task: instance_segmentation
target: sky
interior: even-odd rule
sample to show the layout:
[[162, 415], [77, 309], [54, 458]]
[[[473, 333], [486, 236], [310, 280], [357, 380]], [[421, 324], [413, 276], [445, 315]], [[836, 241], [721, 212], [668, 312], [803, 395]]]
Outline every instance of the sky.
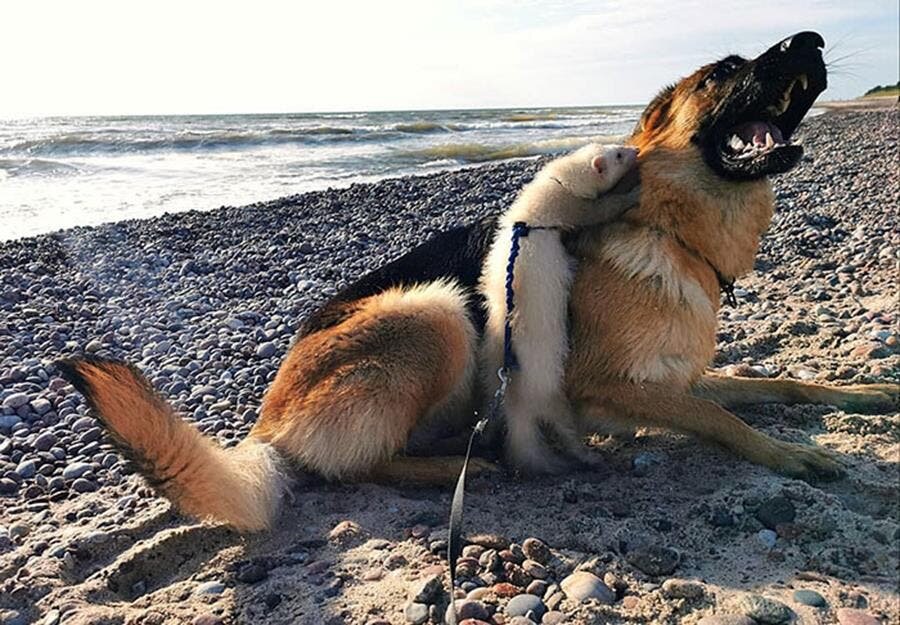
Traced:
[[718, 0], [606, 0], [574, 1], [498, 0], [252, 1], [156, 0], [152, 2], [31, 0], [4, 3], [0, 32], [0, 118], [54, 115], [241, 113], [519, 107], [645, 103], [663, 86], [703, 64], [732, 52], [752, 57], [783, 38], [801, 30], [818, 30], [828, 42], [827, 61], [833, 62], [825, 99], [852, 99], [875, 85], [897, 82], [900, 71], [897, 0]]

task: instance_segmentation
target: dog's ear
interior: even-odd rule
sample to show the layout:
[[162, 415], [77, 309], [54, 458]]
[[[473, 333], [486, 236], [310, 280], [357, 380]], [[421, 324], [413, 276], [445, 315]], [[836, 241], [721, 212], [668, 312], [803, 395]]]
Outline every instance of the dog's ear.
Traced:
[[668, 86], [658, 93], [643, 112], [637, 128], [633, 134], [637, 134], [650, 131], [656, 127], [660, 121], [667, 118], [673, 95], [676, 85], [673, 84]]

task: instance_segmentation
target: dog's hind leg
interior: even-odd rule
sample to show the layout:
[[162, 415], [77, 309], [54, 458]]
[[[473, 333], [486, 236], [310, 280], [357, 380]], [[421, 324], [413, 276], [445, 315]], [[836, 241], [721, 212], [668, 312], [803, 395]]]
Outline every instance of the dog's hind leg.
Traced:
[[683, 393], [661, 384], [644, 383], [639, 385], [621, 382], [604, 385], [596, 396], [572, 399], [583, 429], [588, 430], [593, 426], [600, 428], [609, 420], [620, 423], [630, 422], [634, 424], [661, 427], [686, 433], [722, 445], [748, 460], [786, 474], [806, 479], [812, 478], [833, 479], [841, 476], [843, 471], [838, 461], [828, 452], [821, 448], [780, 441], [754, 429], [737, 417], [713, 402]]
[[774, 379], [729, 377], [707, 374], [691, 389], [694, 395], [727, 406], [770, 403], [799, 404], [817, 404], [832, 405], [843, 410], [865, 413], [880, 413], [898, 410], [898, 397], [900, 386], [893, 384], [879, 384], [832, 387], [786, 379]]
[[[398, 455], [373, 469], [369, 477], [372, 481], [389, 484], [402, 484], [418, 486], [445, 486], [455, 484], [459, 476], [464, 460], [464, 456], [438, 456], [424, 457], [402, 456]], [[481, 458], [471, 457], [469, 461], [467, 475], [471, 477], [486, 472], [498, 471], [497, 465]]]
[[410, 288], [395, 288], [359, 301], [345, 318], [332, 326], [301, 338], [286, 358], [264, 400], [260, 419], [250, 435], [268, 442], [294, 462], [329, 479], [363, 479], [404, 447], [412, 430], [423, 418], [458, 398], [466, 396], [474, 371], [474, 331], [467, 315], [465, 293], [451, 283], [437, 282]]

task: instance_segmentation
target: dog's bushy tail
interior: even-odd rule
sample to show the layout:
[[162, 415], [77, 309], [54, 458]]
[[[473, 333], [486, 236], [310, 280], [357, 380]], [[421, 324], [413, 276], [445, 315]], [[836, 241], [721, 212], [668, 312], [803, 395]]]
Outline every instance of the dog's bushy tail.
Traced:
[[251, 437], [231, 449], [224, 449], [193, 426], [180, 418], [154, 390], [144, 376], [133, 367], [121, 362], [96, 358], [61, 360], [55, 364], [61, 372], [84, 396], [98, 417], [156, 490], [169, 499], [184, 513], [201, 519], [222, 522], [242, 531], [254, 531], [269, 528], [275, 516], [287, 481], [280, 457], [272, 446]]

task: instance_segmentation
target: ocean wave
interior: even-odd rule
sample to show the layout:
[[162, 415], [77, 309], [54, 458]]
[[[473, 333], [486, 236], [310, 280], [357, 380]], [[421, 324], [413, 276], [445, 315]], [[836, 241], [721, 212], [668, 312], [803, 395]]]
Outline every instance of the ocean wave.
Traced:
[[372, 114], [368, 112], [345, 112], [341, 113], [327, 113], [321, 114], [321, 117], [327, 118], [344, 119], [356, 119], [369, 117]]
[[290, 144], [317, 144], [348, 141], [382, 141], [407, 135], [421, 135], [468, 131], [493, 130], [512, 127], [512, 124], [502, 122], [444, 123], [423, 121], [347, 126], [318, 125], [295, 128], [283, 127], [243, 130], [200, 130], [192, 129], [173, 131], [139, 129], [127, 131], [112, 129], [99, 132], [70, 132], [14, 142], [0, 148], [0, 154], [13, 156], [26, 155], [38, 157], [98, 154], [107, 153], [138, 153], [142, 152], [206, 150]]
[[[428, 138], [460, 133], [471, 137], [470, 143], [496, 143], [498, 138], [509, 142], [531, 140], [526, 134], [544, 131], [550, 134], [588, 134], [622, 121], [623, 116], [635, 117], [635, 111], [613, 109], [522, 109], [514, 110], [396, 112], [249, 116], [152, 117], [57, 120], [52, 124], [35, 127], [30, 133], [0, 125], [0, 157], [9, 158], [33, 157], [64, 160], [68, 156], [116, 155], [181, 151], [189, 152], [249, 149], [293, 144], [311, 147], [365, 143], [417, 143], [436, 142]], [[475, 162], [495, 158], [475, 154]], [[471, 158], [463, 153], [462, 158], [467, 161]]]
[[423, 134], [439, 132], [447, 132], [461, 130], [465, 127], [455, 124], [447, 124], [425, 121], [413, 121], [415, 122], [399, 123], [389, 127], [389, 129], [399, 132], [417, 134]]
[[552, 112], [522, 112], [520, 113], [514, 113], [500, 118], [504, 121], [511, 122], [527, 122], [549, 120], [554, 120], [559, 117], [558, 113]]
[[450, 160], [459, 163], [478, 163], [534, 156], [557, 154], [571, 150], [593, 141], [606, 142], [614, 142], [621, 137], [596, 136], [573, 136], [505, 145], [496, 145], [476, 143], [457, 143], [445, 144], [404, 152], [403, 157], [425, 163], [431, 163]]
[[499, 131], [509, 130], [513, 131], [530, 130], [565, 130], [576, 131], [580, 128], [595, 128], [618, 120], [601, 116], [590, 117], [540, 116], [528, 116], [524, 115], [514, 120], [508, 117], [475, 121], [468, 121], [442, 125], [452, 131]]
[[319, 135], [348, 135], [355, 134], [360, 129], [344, 127], [318, 126], [304, 129], [276, 128], [266, 131], [266, 134], [274, 136], [296, 136]]
[[80, 168], [58, 161], [43, 159], [36, 159], [32, 158], [18, 159], [14, 158], [12, 159], [0, 159], [0, 173], [5, 177], [28, 176], [57, 176], [78, 173]]
[[208, 149], [276, 144], [315, 142], [345, 139], [349, 136], [367, 133], [369, 129], [325, 126], [317, 126], [295, 129], [279, 128], [254, 131], [225, 130], [203, 131], [155, 132], [153, 137], [147, 134], [114, 132], [106, 133], [71, 133], [23, 141], [14, 144], [4, 150], [8, 154], [25, 154], [42, 156], [113, 152], [139, 152], [159, 150], [183, 150]]
[[458, 165], [458, 161], [454, 159], [450, 158], [443, 158], [441, 159], [437, 159], [425, 162], [419, 165], [419, 167], [424, 168], [437, 168]]

